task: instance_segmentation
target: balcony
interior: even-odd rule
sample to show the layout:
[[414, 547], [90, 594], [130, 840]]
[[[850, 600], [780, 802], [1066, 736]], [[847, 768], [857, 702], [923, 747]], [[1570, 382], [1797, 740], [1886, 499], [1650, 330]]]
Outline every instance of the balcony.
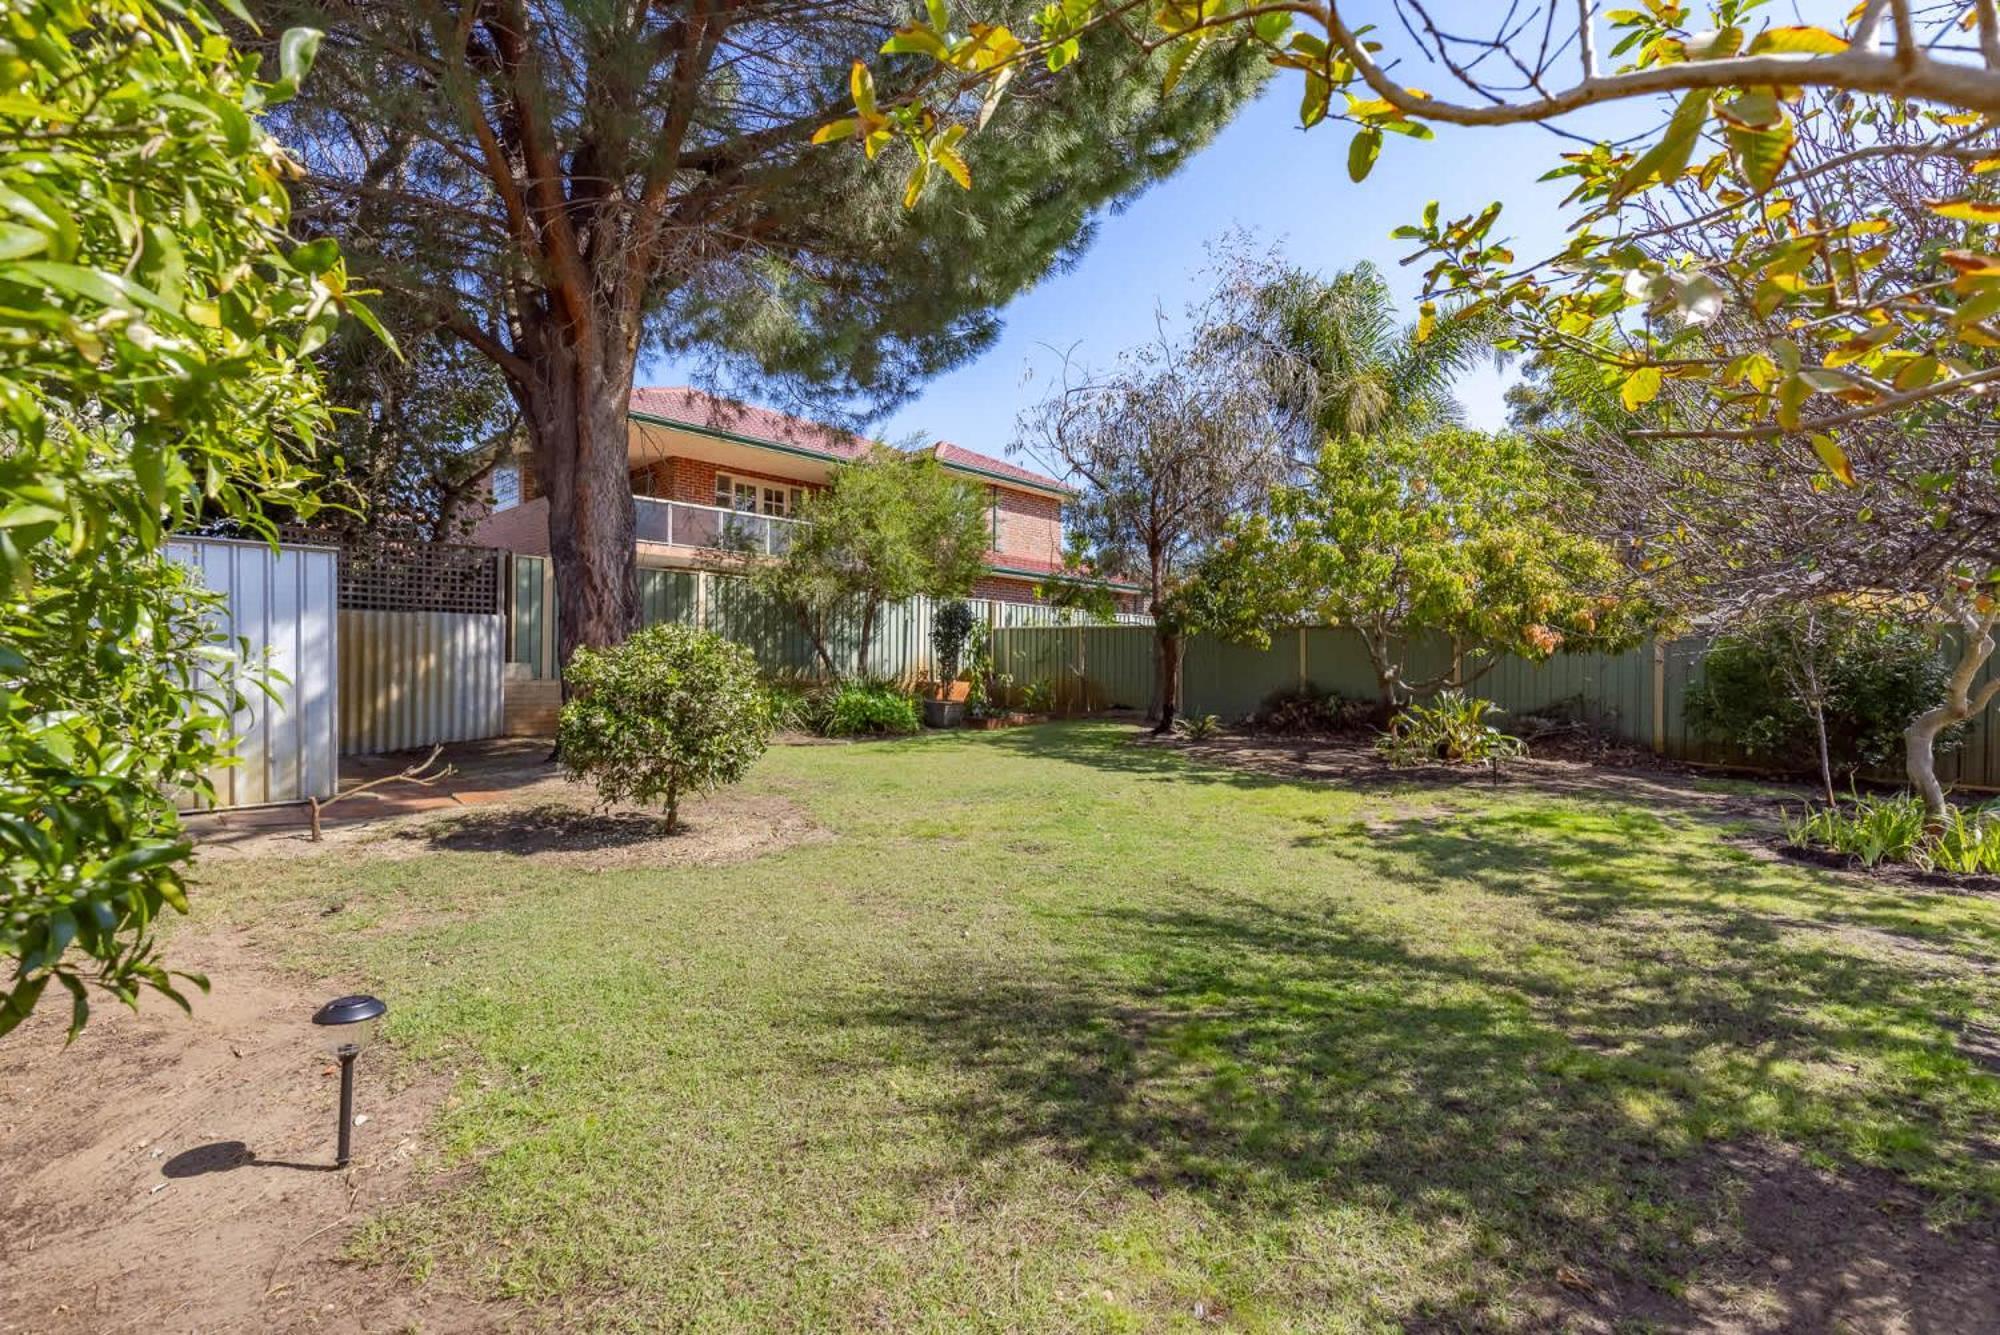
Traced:
[[634, 496], [636, 538], [640, 541], [743, 555], [779, 556], [788, 550], [795, 533], [804, 526], [801, 521], [718, 507]]

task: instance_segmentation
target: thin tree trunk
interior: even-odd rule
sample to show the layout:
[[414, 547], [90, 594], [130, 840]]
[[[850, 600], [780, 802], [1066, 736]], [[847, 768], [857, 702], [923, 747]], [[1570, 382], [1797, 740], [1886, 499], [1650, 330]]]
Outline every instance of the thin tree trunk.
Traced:
[[1157, 685], [1155, 703], [1157, 721], [1153, 731], [1156, 736], [1170, 733], [1174, 722], [1180, 690], [1185, 635], [1178, 630], [1156, 623], [1155, 637]]
[[666, 794], [666, 833], [670, 835], [676, 833], [678, 829], [679, 784], [677, 774], [670, 774]]
[[1945, 728], [1980, 714], [2000, 688], [2000, 680], [1992, 681], [1975, 693], [1971, 685], [1995, 648], [1992, 630], [1999, 612], [1979, 612], [1968, 606], [1958, 616], [1962, 639], [1959, 659], [1947, 683], [1945, 701], [1913, 719], [1906, 732], [1906, 774], [1934, 820], [1942, 819], [1947, 809], [1945, 794], [1935, 772], [1934, 740]]
[[1818, 760], [1824, 795], [1829, 806], [1837, 802], [1823, 705], [1816, 696], [1809, 707], [1814, 726]]
[[869, 657], [879, 604], [871, 598], [864, 604], [858, 648], [856, 669], [857, 679], [866, 680], [869, 675]]

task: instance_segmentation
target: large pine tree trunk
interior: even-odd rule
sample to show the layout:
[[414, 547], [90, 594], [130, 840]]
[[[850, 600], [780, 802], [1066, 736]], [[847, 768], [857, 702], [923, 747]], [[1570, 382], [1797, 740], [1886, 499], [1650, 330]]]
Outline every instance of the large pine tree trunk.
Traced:
[[[627, 413], [633, 368], [630, 358], [580, 358], [568, 347], [547, 348], [537, 363], [538, 381], [519, 394], [529, 430], [537, 478], [548, 500], [550, 553], [553, 560], [558, 609], [557, 652], [559, 666], [566, 667], [576, 648], [614, 646], [637, 628], [639, 617], [635, 555], [635, 514], [627, 468]], [[599, 371], [608, 360], [614, 369]]]

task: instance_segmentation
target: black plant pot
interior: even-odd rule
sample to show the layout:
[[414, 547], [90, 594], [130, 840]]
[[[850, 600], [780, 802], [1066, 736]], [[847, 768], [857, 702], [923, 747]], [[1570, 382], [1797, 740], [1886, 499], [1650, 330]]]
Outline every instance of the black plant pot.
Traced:
[[962, 702], [943, 700], [933, 698], [922, 701], [925, 725], [934, 728], [955, 728], [963, 725], [967, 706]]

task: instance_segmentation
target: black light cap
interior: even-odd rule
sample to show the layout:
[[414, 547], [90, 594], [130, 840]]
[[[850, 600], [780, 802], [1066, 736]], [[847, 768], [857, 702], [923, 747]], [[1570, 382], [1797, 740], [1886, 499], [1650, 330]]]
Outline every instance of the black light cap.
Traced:
[[312, 1017], [312, 1023], [319, 1025], [346, 1025], [376, 1019], [387, 1012], [387, 1005], [377, 998], [362, 993], [339, 998], [323, 1005]]

